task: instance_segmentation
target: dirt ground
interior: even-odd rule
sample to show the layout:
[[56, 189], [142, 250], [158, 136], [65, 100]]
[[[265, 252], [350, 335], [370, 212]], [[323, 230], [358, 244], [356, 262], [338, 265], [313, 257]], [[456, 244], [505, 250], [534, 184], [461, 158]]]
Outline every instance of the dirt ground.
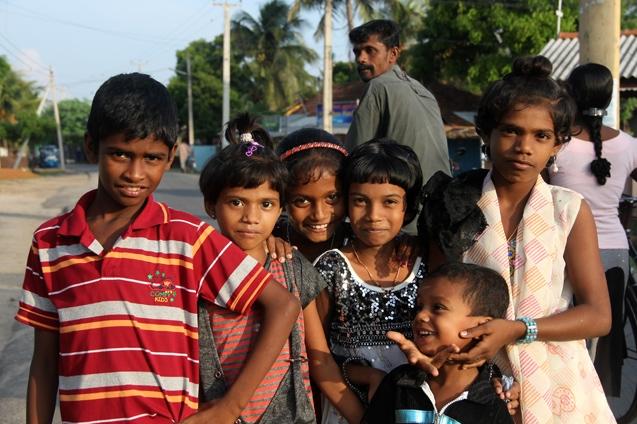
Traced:
[[18, 179], [33, 178], [38, 176], [29, 170], [21, 169], [16, 169], [0, 168], [0, 180], [7, 180]]

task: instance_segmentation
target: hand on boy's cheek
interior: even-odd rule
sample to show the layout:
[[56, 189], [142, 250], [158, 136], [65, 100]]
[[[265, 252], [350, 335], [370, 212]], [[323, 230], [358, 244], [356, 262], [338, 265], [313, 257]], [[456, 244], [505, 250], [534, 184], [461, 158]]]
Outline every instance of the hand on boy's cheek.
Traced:
[[482, 365], [484, 362], [494, 357], [499, 350], [504, 346], [514, 341], [515, 337], [511, 331], [511, 327], [508, 320], [500, 319], [494, 319], [477, 326], [466, 330], [460, 333], [460, 337], [466, 339], [474, 339], [470, 345], [471, 346], [468, 350], [464, 349], [462, 353], [454, 354], [449, 358], [455, 362], [464, 363], [466, 367], [473, 367]]
[[388, 331], [387, 337], [398, 345], [409, 363], [417, 367], [434, 376], [438, 376], [438, 368], [444, 365], [447, 361], [451, 354], [459, 352], [459, 348], [454, 345], [446, 346], [442, 346], [434, 356], [430, 357], [422, 353], [415, 344], [414, 342], [406, 338], [402, 333], [392, 331]]

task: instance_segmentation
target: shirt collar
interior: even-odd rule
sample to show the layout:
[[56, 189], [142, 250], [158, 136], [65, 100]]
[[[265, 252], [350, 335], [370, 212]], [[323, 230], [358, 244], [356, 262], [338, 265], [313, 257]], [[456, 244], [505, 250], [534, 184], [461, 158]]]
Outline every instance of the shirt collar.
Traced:
[[[86, 212], [94, 200], [98, 190], [93, 190], [84, 194], [78, 201], [74, 208], [63, 220], [60, 225], [58, 233], [63, 236], [69, 236], [82, 237], [88, 228], [86, 217]], [[147, 199], [141, 211], [130, 225], [128, 230], [138, 230], [168, 223], [170, 219], [169, 209], [164, 205], [154, 200], [154, 198], [151, 194]]]
[[[491, 402], [496, 395], [490, 380], [493, 373], [491, 369], [492, 364], [487, 364], [479, 368], [481, 369], [476, 380], [469, 386], [467, 399], [480, 404], [487, 404]], [[397, 385], [411, 387], [421, 387], [426, 381], [429, 374], [411, 365], [409, 369], [397, 382]]]

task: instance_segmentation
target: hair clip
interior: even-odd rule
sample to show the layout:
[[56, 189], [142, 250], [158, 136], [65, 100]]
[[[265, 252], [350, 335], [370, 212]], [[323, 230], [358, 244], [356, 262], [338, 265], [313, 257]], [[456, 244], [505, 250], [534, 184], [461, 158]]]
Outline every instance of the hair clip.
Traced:
[[243, 143], [253, 143], [254, 141], [254, 139], [251, 133], [249, 132], [244, 133], [240, 134], [240, 141]]
[[250, 158], [257, 149], [259, 145], [256, 143], [252, 142], [247, 148], [245, 152], [245, 155]]
[[607, 115], [607, 111], [605, 109], [597, 108], [590, 108], [585, 110], [584, 111], [583, 109], [582, 114], [586, 116], [597, 117], [601, 117]]

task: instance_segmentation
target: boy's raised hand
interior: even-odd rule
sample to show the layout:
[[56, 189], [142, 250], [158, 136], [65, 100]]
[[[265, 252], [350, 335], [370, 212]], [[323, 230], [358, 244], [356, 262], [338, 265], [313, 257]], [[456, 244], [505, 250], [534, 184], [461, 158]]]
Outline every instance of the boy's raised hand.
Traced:
[[428, 373], [434, 376], [438, 376], [438, 370], [447, 360], [451, 355], [458, 352], [459, 348], [453, 344], [445, 347], [439, 351], [432, 357], [427, 356], [420, 352], [414, 342], [406, 338], [401, 332], [389, 331], [386, 335], [389, 339], [396, 343], [401, 350], [405, 355], [410, 364], [418, 367]]

